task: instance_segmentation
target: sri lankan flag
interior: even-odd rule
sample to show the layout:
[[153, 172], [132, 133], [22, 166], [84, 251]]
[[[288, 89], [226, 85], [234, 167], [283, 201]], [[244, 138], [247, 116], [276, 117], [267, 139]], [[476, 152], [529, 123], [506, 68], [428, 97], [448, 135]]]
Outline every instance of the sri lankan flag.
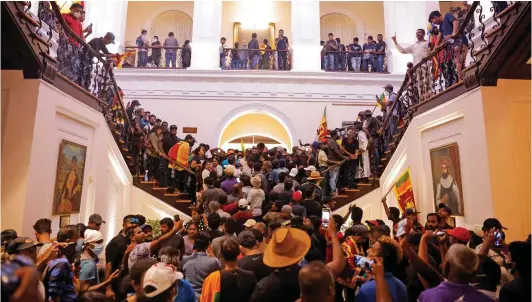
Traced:
[[245, 159], [245, 148], [243, 138], [241, 138], [241, 150], [243, 153]]
[[410, 172], [408, 167], [403, 174], [399, 177], [395, 183], [394, 187], [394, 191], [396, 198], [397, 196], [397, 201], [402, 212], [405, 212], [406, 208], [411, 208], [416, 209], [413, 191], [412, 189], [412, 185], [410, 177]]
[[117, 66], [118, 68], [122, 68], [123, 63], [125, 62], [126, 58], [132, 55], [134, 56], [136, 54], [136, 50], [127, 50], [126, 52], [117, 56]]
[[327, 129], [326, 110], [327, 106], [325, 106], [323, 115], [319, 126], [318, 133], [318, 140], [320, 141], [324, 141], [325, 139], [326, 141], [325, 136], [329, 134], [328, 127]]
[[[380, 97], [381, 102], [386, 103], [387, 101], [387, 97], [386, 99], [385, 93], [382, 93]], [[382, 108], [381, 103], [377, 102], [376, 106], [377, 105], [380, 108]]]

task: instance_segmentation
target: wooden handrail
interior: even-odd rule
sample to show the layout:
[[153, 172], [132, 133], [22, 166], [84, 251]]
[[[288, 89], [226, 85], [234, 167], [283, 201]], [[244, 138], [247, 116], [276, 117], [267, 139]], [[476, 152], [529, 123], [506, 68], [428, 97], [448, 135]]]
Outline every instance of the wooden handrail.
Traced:
[[[195, 175], [195, 172], [191, 170], [187, 167], [186, 167], [179, 163], [167, 157], [163, 159], [165, 159], [169, 161], [169, 163], [171, 163], [177, 166], [178, 166], [186, 171], [190, 174]], [[156, 154], [159, 159], [163, 158], [156, 152], [154, 148], [150, 148], [150, 150]]]

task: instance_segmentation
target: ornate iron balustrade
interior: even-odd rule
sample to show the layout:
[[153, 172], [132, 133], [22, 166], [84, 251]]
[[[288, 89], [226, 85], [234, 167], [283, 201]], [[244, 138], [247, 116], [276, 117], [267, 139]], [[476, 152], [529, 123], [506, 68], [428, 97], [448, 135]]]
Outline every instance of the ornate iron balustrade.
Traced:
[[[405, 78], [392, 105], [383, 110], [385, 117], [380, 129], [382, 144], [382, 156], [379, 168], [384, 169], [388, 160], [392, 157], [393, 153], [409, 123], [412, 119], [416, 110], [425, 104], [460, 86], [464, 86], [469, 90], [479, 86], [481, 69], [490, 55], [492, 50], [500, 41], [505, 34], [506, 24], [509, 15], [516, 12], [516, 5], [523, 5], [523, 2], [494, 2], [482, 3], [475, 1], [460, 21], [459, 28], [456, 35], [445, 37], [442, 42], [436, 41], [435, 37], [431, 36], [431, 53], [416, 65], [408, 63]], [[492, 18], [486, 18], [486, 12], [494, 13]]]
[[[381, 64], [377, 59], [375, 55], [370, 54], [370, 57], [364, 57], [364, 52], [346, 51], [328, 51], [322, 50], [321, 62], [322, 70], [340, 72], [380, 72], [376, 66], [377, 64]], [[383, 55], [382, 63], [382, 72], [387, 73], [388, 71], [388, 60], [387, 55]]]

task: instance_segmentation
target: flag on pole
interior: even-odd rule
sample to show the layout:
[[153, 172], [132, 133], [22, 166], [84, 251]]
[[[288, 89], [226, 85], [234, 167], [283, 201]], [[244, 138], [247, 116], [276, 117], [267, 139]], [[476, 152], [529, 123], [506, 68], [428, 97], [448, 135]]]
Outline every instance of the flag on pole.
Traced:
[[394, 188], [394, 192], [397, 199], [397, 202], [402, 212], [405, 212], [406, 208], [411, 208], [416, 209], [413, 191], [412, 189], [412, 185], [410, 177], [410, 171], [408, 167], [399, 177], [395, 183]]
[[326, 110], [327, 106], [325, 106], [323, 115], [321, 120], [320, 123], [318, 131], [318, 140], [324, 141], [322, 140], [326, 139], [323, 137], [329, 134], [329, 132], [327, 126], [326, 114]]
[[[380, 97], [381, 102], [383, 103], [387, 102], [387, 99], [385, 93], [382, 93]], [[381, 103], [377, 102], [377, 106], [380, 108], [382, 108]]]
[[241, 138], [241, 150], [243, 153], [245, 159], [246, 154], [245, 153], [245, 148], [243, 138]]

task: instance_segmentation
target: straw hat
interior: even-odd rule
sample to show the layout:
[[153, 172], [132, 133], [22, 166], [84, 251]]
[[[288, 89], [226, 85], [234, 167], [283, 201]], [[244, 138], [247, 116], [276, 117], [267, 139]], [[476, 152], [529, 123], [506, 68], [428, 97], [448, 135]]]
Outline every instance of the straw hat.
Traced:
[[263, 260], [264, 264], [270, 267], [275, 268], [287, 267], [297, 263], [303, 258], [309, 250], [311, 245], [311, 241], [309, 235], [305, 232], [299, 229], [295, 228], [280, 227], [274, 231], [272, 238], [265, 251]]
[[323, 178], [320, 173], [321, 172], [316, 171], [312, 171], [314, 172], [311, 172], [310, 177], [307, 178], [307, 180], [318, 180], [323, 179]]
[[261, 180], [260, 176], [257, 175], [251, 178], [251, 183], [254, 188], [260, 188], [261, 186]]

